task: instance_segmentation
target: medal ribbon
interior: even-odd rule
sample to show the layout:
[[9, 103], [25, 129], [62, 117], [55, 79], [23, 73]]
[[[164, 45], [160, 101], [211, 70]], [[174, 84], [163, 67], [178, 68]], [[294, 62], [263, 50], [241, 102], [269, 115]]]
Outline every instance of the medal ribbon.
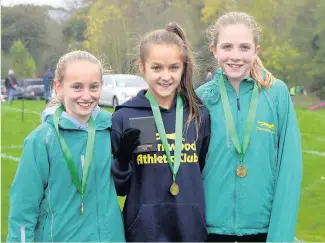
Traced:
[[174, 162], [171, 157], [168, 143], [165, 129], [161, 114], [158, 103], [148, 89], [145, 96], [149, 100], [153, 113], [155, 122], [162, 144], [163, 144], [168, 163], [173, 177], [173, 182], [175, 182], [177, 173], [179, 169], [181, 161], [182, 134], [183, 116], [183, 101], [180, 95], [177, 95], [176, 114], [175, 142], [174, 151]]
[[88, 135], [86, 149], [85, 161], [84, 165], [82, 169], [82, 178], [81, 182], [78, 175], [78, 171], [77, 169], [74, 161], [73, 161], [71, 153], [64, 139], [59, 132], [59, 120], [63, 110], [62, 105], [56, 109], [54, 116], [54, 123], [57, 134], [58, 135], [61, 147], [73, 182], [76, 188], [81, 195], [81, 214], [83, 214], [84, 198], [85, 192], [86, 190], [89, 171], [93, 154], [94, 143], [95, 137], [95, 123], [91, 115], [88, 121]]
[[254, 88], [252, 93], [248, 115], [245, 126], [244, 135], [242, 146], [240, 144], [234, 123], [229, 103], [224, 80], [223, 75], [221, 75], [218, 82], [221, 96], [222, 103], [223, 107], [228, 128], [229, 128], [229, 133], [235, 147], [240, 157], [240, 163], [243, 163], [244, 156], [247, 150], [250, 141], [251, 133], [253, 126], [255, 118], [256, 110], [258, 99], [258, 86], [254, 80]]

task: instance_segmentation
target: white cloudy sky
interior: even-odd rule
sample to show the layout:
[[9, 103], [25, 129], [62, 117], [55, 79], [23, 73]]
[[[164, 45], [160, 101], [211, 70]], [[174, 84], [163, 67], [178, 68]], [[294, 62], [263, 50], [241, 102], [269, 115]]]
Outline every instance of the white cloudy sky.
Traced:
[[55, 7], [60, 7], [64, 6], [63, 2], [65, 1], [63, 0], [1, 0], [1, 5], [8, 6], [8, 5], [23, 4], [30, 4], [45, 5], [43, 4], [51, 5]]

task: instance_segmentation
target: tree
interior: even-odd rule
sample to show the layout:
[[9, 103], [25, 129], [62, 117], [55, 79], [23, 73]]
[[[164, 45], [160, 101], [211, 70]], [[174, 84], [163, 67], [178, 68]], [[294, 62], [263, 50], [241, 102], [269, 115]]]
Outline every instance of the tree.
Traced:
[[85, 34], [84, 48], [90, 51], [96, 55], [104, 57], [110, 63], [103, 63], [113, 68], [116, 73], [123, 73], [128, 71], [124, 61], [128, 53], [128, 34], [126, 28], [125, 18], [120, 8], [115, 4], [111, 4], [107, 1], [102, 0], [98, 0], [91, 5], [86, 20], [87, 28]]
[[5, 78], [5, 77], [8, 73], [8, 71], [11, 67], [12, 69], [12, 61], [10, 56], [5, 54], [4, 51], [1, 51], [1, 73], [2, 77], [0, 78]]
[[27, 52], [22, 42], [22, 41], [19, 40], [14, 42], [10, 49], [9, 56], [11, 57], [12, 63], [12, 67], [17, 77], [22, 78], [32, 77], [35, 75], [36, 67], [33, 57]]
[[69, 50], [82, 49], [83, 49], [83, 42], [86, 40], [84, 36], [86, 31], [87, 27], [86, 19], [87, 9], [82, 9], [80, 10], [75, 12], [69, 20], [65, 23], [64, 23], [62, 31], [64, 38], [65, 43], [66, 41]]
[[70, 42], [74, 42], [74, 41], [78, 42], [82, 42], [85, 41], [84, 34], [84, 33], [86, 30], [87, 25], [86, 27], [85, 17], [81, 15], [75, 15], [69, 19], [65, 24], [63, 27], [63, 34], [66, 41]]
[[252, 0], [240, 1], [235, 0], [231, 1], [223, 0], [206, 0], [204, 3], [201, 13], [202, 13], [201, 21], [206, 22], [212, 22], [216, 20], [220, 15], [230, 11], [238, 11], [245, 12], [250, 15], [254, 16], [263, 31], [260, 44], [261, 48], [261, 51], [259, 55], [263, 61], [265, 66], [279, 78], [283, 79], [286, 83], [294, 82], [294, 73], [299, 67], [296, 62], [296, 58], [300, 55], [300, 51], [293, 46], [291, 33], [295, 22], [295, 15], [289, 16], [283, 13], [291, 12], [295, 9], [288, 0], [274, 0], [256, 1]]
[[1, 7], [2, 33], [1, 38], [2, 44], [1, 49], [6, 53], [8, 53], [10, 48], [15, 41], [21, 40], [24, 46], [33, 57], [37, 65], [38, 73], [44, 72], [43, 71], [44, 64], [53, 65], [66, 48], [66, 44], [63, 40], [63, 36], [61, 26], [54, 20], [49, 17], [48, 12], [49, 7], [29, 5], [16, 5], [12, 7]]
[[312, 54], [312, 61], [310, 65], [308, 65], [309, 70], [308, 71], [308, 75], [311, 80], [311, 86], [310, 84], [311, 91], [315, 92], [321, 99], [325, 99], [325, 68], [324, 70], [325, 64], [324, 58], [325, 52], [325, 17], [323, 11], [325, 7], [324, 1], [314, 1], [314, 19], [315, 17], [313, 32], [312, 37], [309, 41], [309, 48]]

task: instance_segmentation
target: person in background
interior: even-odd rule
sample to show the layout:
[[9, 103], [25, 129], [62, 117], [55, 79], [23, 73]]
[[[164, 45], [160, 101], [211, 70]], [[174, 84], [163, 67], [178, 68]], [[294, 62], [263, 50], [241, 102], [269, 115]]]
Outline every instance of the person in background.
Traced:
[[44, 93], [45, 102], [48, 103], [51, 99], [51, 89], [53, 81], [53, 76], [52, 69], [50, 67], [46, 66], [45, 69], [45, 73], [43, 75]]
[[14, 91], [17, 86], [17, 81], [14, 75], [14, 73], [13, 69], [9, 69], [8, 74], [8, 75], [5, 79], [5, 86], [7, 93], [8, 99], [8, 103], [10, 104], [12, 103]]

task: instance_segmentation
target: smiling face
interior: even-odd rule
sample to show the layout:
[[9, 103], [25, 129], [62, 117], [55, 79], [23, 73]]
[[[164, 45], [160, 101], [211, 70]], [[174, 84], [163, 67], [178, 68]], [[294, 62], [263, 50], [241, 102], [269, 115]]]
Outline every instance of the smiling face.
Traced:
[[100, 97], [102, 86], [102, 78], [100, 68], [97, 64], [87, 61], [78, 60], [67, 64], [64, 74], [63, 79], [61, 82], [54, 80], [54, 87], [58, 96], [61, 97], [67, 113], [71, 115], [81, 122], [86, 124], [88, 120], [92, 111], [97, 105]]
[[243, 24], [230, 24], [221, 28], [218, 36], [216, 46], [212, 45], [211, 44], [210, 48], [222, 69], [223, 69], [230, 82], [239, 82], [245, 78], [250, 77], [250, 72], [253, 66], [254, 61], [256, 60], [259, 49], [255, 42], [252, 30]]
[[184, 68], [184, 61], [181, 52], [180, 48], [176, 45], [170, 44], [152, 44], [148, 49], [148, 53], [144, 62], [140, 64], [140, 71], [143, 75], [145, 79], [148, 84], [149, 90], [155, 98], [160, 106], [167, 107], [171, 105], [175, 95], [176, 90], [180, 84]]

